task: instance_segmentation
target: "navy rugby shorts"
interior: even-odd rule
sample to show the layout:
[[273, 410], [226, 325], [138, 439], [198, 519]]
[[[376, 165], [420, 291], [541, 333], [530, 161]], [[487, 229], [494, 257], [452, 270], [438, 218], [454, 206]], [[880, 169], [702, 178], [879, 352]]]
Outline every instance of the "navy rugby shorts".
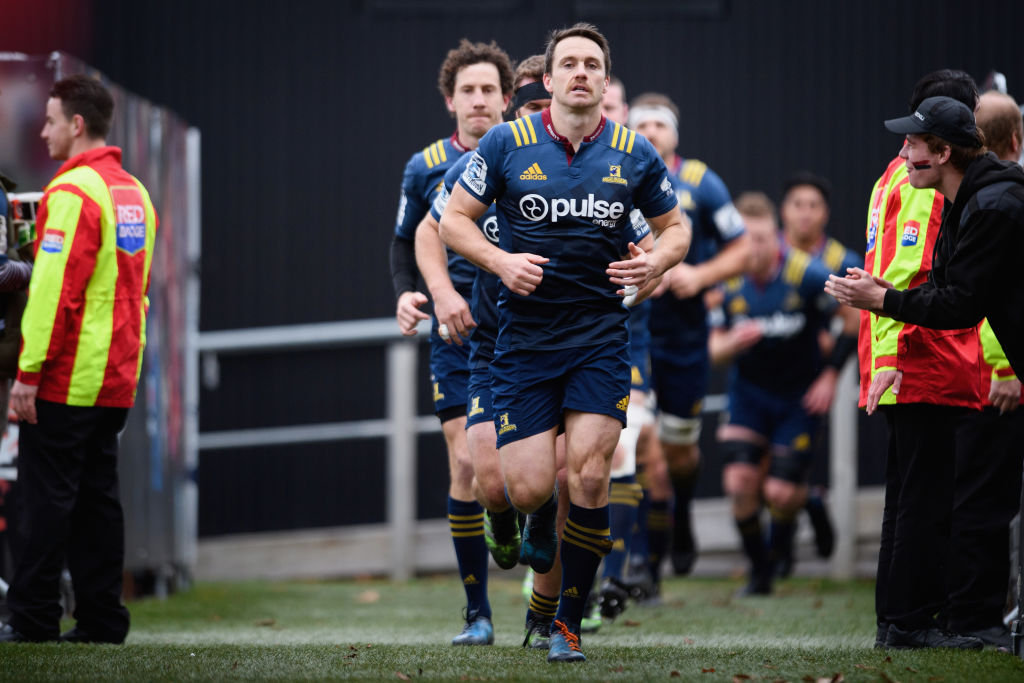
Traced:
[[548, 430], [560, 424], [566, 410], [571, 410], [612, 416], [625, 425], [630, 389], [631, 369], [628, 345], [622, 343], [553, 350], [497, 350], [491, 366], [494, 417], [498, 447]]

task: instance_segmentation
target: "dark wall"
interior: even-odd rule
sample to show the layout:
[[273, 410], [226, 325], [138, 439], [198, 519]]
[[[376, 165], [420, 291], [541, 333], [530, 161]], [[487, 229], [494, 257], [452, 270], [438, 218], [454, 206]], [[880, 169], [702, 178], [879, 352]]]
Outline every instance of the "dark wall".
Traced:
[[[80, 55], [126, 87], [172, 108], [203, 131], [203, 288], [201, 324], [203, 330], [387, 316], [394, 313], [387, 259], [402, 167], [412, 153], [454, 129], [435, 86], [438, 64], [459, 38], [496, 39], [517, 59], [541, 51], [547, 30], [587, 17], [610, 37], [614, 69], [634, 95], [652, 89], [672, 95], [683, 111], [679, 148], [685, 156], [701, 158], [721, 175], [733, 192], [761, 188], [776, 197], [784, 176], [799, 168], [810, 168], [832, 179], [835, 189], [832, 231], [850, 246], [861, 251], [869, 189], [901, 142], [882, 128], [882, 119], [904, 114], [910, 88], [920, 75], [939, 67], [964, 68], [980, 80], [993, 68], [1005, 72], [1011, 89], [1024, 93], [1024, 76], [1017, 33], [1024, 22], [1024, 2], [945, 3], [932, 0], [828, 2], [813, 0], [717, 0], [612, 2], [608, 0], [418, 0], [365, 0], [361, 2], [228, 0], [157, 3], [111, 0], [94, 3], [92, 53]], [[366, 407], [383, 405], [381, 370], [367, 370], [360, 353], [295, 357], [239, 359], [225, 372], [238, 380], [202, 395], [203, 430], [362, 417]], [[255, 528], [264, 508], [213, 514], [232, 486], [232, 463], [244, 464], [260, 482], [274, 476], [273, 458], [295, 463], [311, 451], [341, 456], [321, 459], [302, 485], [279, 486], [278, 508], [306, 510], [279, 516], [319, 525], [349, 517], [313, 502], [331, 495], [331, 483], [351, 476], [371, 482], [380, 463], [361, 468], [359, 460], [379, 460], [380, 449], [344, 443], [245, 457], [204, 453], [201, 472], [204, 534]], [[443, 453], [429, 462], [431, 496], [444, 481]]]

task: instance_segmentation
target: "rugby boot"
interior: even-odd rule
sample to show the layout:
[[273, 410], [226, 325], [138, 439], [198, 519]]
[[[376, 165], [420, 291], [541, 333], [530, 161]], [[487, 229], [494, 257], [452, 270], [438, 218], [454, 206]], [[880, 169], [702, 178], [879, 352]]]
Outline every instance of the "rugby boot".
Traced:
[[922, 649], [939, 648], [979, 650], [984, 648], [984, 642], [976, 637], [960, 635], [936, 628], [903, 630], [892, 623], [888, 630], [884, 648], [891, 649]]
[[554, 564], [558, 548], [558, 539], [556, 529], [556, 519], [557, 505], [553, 503], [541, 511], [528, 515], [525, 527], [522, 534], [520, 557], [520, 562], [529, 565], [536, 573], [543, 574], [551, 571]]
[[491, 645], [494, 641], [493, 625], [490, 619], [486, 617], [480, 616], [475, 612], [469, 612], [466, 617], [466, 623], [461, 633], [453, 638], [451, 642], [452, 645]]
[[550, 643], [552, 620], [544, 618], [532, 612], [528, 612], [526, 622], [525, 636], [522, 647], [532, 649], [541, 649], [545, 650], [549, 649]]
[[580, 626], [581, 631], [589, 634], [596, 633], [601, 627], [603, 623], [601, 612], [596, 593], [592, 591], [588, 596]]
[[580, 645], [580, 631], [578, 627], [570, 627], [560, 620], [555, 620], [552, 625], [550, 644], [547, 658], [548, 662], [583, 662], [587, 659], [582, 652]]
[[613, 620], [626, 609], [629, 594], [625, 585], [613, 577], [605, 577], [601, 582], [598, 594], [598, 601], [601, 617]]
[[494, 514], [487, 510], [485, 516], [485, 543], [493, 559], [501, 569], [510, 569], [518, 563], [520, 552], [521, 539], [517, 516], [512, 508], [504, 513]]

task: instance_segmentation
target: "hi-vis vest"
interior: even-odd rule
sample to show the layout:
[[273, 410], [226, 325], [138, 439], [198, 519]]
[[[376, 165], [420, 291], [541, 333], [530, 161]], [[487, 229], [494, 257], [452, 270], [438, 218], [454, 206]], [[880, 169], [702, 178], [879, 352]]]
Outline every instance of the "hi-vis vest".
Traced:
[[[861, 311], [858, 351], [861, 378], [860, 405], [865, 407], [868, 389], [874, 376], [881, 370], [899, 370], [904, 373], [899, 394], [895, 396], [888, 388], [880, 400], [880, 404], [917, 403], [981, 407], [980, 350], [977, 329], [934, 330]], [[940, 193], [930, 189], [916, 189], [910, 185], [904, 160], [896, 157], [873, 187], [869, 209], [866, 238], [865, 270], [892, 283], [896, 289], [913, 288], [925, 282], [932, 265], [933, 248], [939, 234], [944, 199]]]
[[39, 209], [35, 260], [27, 304], [22, 321], [23, 346], [19, 359], [19, 381], [38, 386], [38, 398], [76, 406], [129, 407], [133, 404], [143, 356], [149, 277], [158, 219], [145, 187], [121, 168], [121, 150], [115, 147], [104, 147], [80, 154], [66, 162], [46, 189]]

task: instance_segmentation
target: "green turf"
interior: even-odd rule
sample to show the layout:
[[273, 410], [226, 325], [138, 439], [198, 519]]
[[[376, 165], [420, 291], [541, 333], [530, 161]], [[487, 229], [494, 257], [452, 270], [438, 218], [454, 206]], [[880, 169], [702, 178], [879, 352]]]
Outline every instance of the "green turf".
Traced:
[[462, 595], [457, 579], [446, 575], [395, 586], [385, 581], [205, 583], [165, 601], [148, 600], [131, 603], [133, 629], [125, 646], [36, 644], [0, 645], [0, 681], [85, 680], [373, 680], [632, 681], [636, 680], [727, 681], [1024, 681], [1024, 662], [1002, 652], [886, 651], [873, 649], [872, 583], [801, 580], [782, 581], [774, 597], [733, 599], [738, 581], [672, 578], [665, 583], [665, 605], [655, 608], [630, 607], [617, 621], [582, 639], [587, 663], [550, 665], [541, 653], [520, 648], [525, 609], [517, 580], [492, 578], [490, 591], [495, 620], [497, 646], [484, 648], [452, 648], [447, 642], [460, 630]]

